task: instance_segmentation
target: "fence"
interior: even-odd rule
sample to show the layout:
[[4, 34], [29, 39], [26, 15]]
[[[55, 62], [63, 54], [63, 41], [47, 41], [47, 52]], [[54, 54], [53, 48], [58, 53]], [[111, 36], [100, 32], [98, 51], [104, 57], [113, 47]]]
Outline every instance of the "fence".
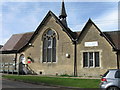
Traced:
[[[15, 68], [15, 64], [13, 63], [0, 63], [0, 73], [12, 73], [13, 74], [18, 72], [17, 68], [16, 70]], [[16, 66], [17, 66], [17, 65], [16, 64]]]

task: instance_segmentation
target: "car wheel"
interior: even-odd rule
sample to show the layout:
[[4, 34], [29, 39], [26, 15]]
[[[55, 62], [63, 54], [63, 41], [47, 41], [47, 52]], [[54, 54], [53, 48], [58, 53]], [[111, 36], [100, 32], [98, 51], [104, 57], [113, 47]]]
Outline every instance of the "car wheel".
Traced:
[[119, 90], [119, 88], [115, 87], [110, 87], [106, 90]]

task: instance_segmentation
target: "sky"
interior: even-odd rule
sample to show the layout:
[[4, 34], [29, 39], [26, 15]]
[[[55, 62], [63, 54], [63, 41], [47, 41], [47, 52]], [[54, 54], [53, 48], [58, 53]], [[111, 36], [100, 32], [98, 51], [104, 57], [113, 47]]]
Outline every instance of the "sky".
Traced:
[[[9, 0], [5, 0], [7, 1], [2, 1], [2, 3], [0, 3], [0, 34], [0, 45], [4, 45], [8, 39], [12, 36], [12, 34], [22, 33], [29, 32], [37, 30], [36, 29], [44, 18], [45, 16], [48, 12], [50, 10], [57, 16], [59, 16], [61, 7], [61, 1], [63, 0], [54, 1], [55, 0], [49, 1], [44, 2], [46, 1], [35, 0], [33, 3], [33, 0], [15, 0], [17, 1]], [[81, 31], [84, 26], [90, 17], [94, 23], [99, 27], [101, 31], [117, 31], [118, 29], [118, 2], [117, 0], [113, 2], [113, 0], [106, 0], [106, 2], [102, 1], [94, 0], [89, 0], [89, 2], [86, 0], [82, 1], [76, 0], [69, 0], [69, 2], [66, 0], [63, 1], [65, 1], [65, 5], [67, 16], [67, 22], [70, 29], [75, 32], [76, 31]]]

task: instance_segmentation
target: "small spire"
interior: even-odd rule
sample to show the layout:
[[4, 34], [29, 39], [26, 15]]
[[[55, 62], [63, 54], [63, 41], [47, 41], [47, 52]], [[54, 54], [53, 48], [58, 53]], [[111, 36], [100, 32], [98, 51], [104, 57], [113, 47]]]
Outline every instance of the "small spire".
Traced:
[[66, 18], [67, 16], [65, 8], [64, 0], [62, 0], [62, 6], [59, 18], [60, 18], [61, 22], [67, 27], [67, 23]]
[[61, 12], [59, 18], [61, 19], [62, 18], [66, 18], [67, 16], [64, 3], [64, 0], [62, 1], [62, 5]]

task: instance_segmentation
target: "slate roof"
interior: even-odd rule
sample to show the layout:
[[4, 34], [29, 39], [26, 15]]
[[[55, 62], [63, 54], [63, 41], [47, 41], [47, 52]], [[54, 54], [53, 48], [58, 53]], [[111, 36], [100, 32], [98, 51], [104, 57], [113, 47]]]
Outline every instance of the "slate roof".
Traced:
[[11, 36], [11, 37], [6, 43], [0, 50], [0, 51], [7, 52], [16, 52], [22, 48], [23, 46], [27, 44], [27, 43], [30, 39], [34, 32], [29, 32], [29, 33], [15, 34]]
[[103, 32], [109, 39], [115, 46], [116, 49], [120, 50], [120, 31], [112, 31], [110, 32]]
[[78, 31], [73, 33], [76, 33], [76, 37], [74, 38], [78, 38], [81, 32], [82, 31]]

